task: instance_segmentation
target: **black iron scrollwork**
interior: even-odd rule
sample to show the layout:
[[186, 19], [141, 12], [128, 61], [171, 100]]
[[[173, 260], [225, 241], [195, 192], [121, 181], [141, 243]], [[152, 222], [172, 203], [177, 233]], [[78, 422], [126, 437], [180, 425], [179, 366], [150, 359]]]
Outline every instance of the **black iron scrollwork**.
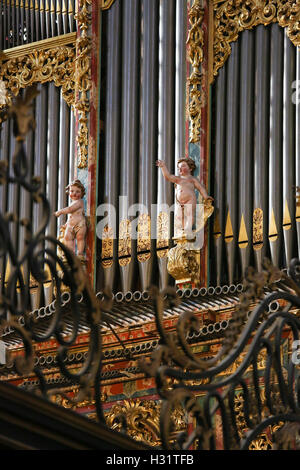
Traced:
[[[27, 193], [35, 204], [41, 206], [43, 216], [38, 228], [34, 232], [31, 220], [19, 217], [13, 213], [0, 214], [0, 260], [3, 264], [0, 295], [0, 318], [2, 331], [10, 327], [17, 333], [24, 346], [24, 355], [14, 358], [14, 366], [18, 374], [36, 374], [40, 385], [37, 390], [47, 399], [61, 391], [48, 388], [42, 369], [36, 365], [35, 358], [34, 344], [44, 342], [51, 338], [55, 338], [59, 346], [56, 359], [60, 372], [70, 383], [75, 385], [78, 392], [74, 399], [75, 403], [81, 401], [94, 390], [99, 419], [103, 420], [100, 395], [101, 347], [101, 333], [100, 328], [103, 308], [109, 310], [111, 297], [108, 292], [101, 300], [96, 297], [80, 260], [57, 239], [45, 234], [51, 213], [49, 202], [41, 190], [41, 184], [38, 177], [30, 178], [24, 143], [26, 134], [34, 124], [31, 111], [32, 101], [37, 93], [36, 87], [26, 89], [25, 97], [19, 97], [7, 111], [9, 118], [13, 119], [16, 144], [11, 175], [5, 161], [0, 161], [0, 184], [17, 188], [16, 194], [20, 194], [21, 189]], [[55, 295], [55, 306], [46, 330], [42, 332], [37, 327], [38, 321], [30, 307], [30, 283], [33, 279], [36, 284], [41, 285], [49, 276], [54, 285]], [[74, 371], [67, 367], [65, 359], [69, 349], [77, 338], [79, 325], [82, 314], [89, 331], [89, 349], [85, 361], [80, 370]], [[23, 227], [25, 235], [21, 252], [15, 245], [11, 236], [11, 228], [14, 223], [18, 228]], [[65, 321], [66, 311], [63, 296], [67, 292], [69, 326], [71, 317], [72, 328], [66, 329]], [[77, 301], [81, 298], [82, 302]]]
[[[280, 428], [273, 440], [274, 448], [286, 448], [290, 444], [291, 427], [298, 432], [300, 422], [298, 361], [292, 353], [293, 345], [298, 345], [300, 322], [296, 312], [300, 307], [299, 269], [300, 265], [299, 260], [292, 260], [288, 274], [277, 270], [269, 261], [265, 260], [263, 272], [257, 273], [250, 267], [246, 273], [244, 290], [224, 336], [221, 347], [214, 357], [200, 360], [188, 344], [186, 339], [190, 331], [199, 329], [198, 320], [191, 311], [183, 315], [178, 322], [176, 334], [165, 330], [163, 326], [162, 313], [165, 308], [171, 308], [177, 301], [175, 293], [168, 289], [161, 293], [157, 291], [152, 292], [158, 330], [160, 334], [160, 345], [153, 353], [150, 361], [144, 360], [139, 364], [148, 375], [156, 378], [158, 391], [163, 400], [161, 415], [161, 436], [164, 449], [188, 449], [192, 446], [197, 449], [248, 449], [264, 429]], [[170, 416], [175, 407], [180, 405], [185, 409], [193, 423], [193, 431], [180, 434], [176, 440], [170, 438]], [[284, 424], [290, 432], [284, 433]]]

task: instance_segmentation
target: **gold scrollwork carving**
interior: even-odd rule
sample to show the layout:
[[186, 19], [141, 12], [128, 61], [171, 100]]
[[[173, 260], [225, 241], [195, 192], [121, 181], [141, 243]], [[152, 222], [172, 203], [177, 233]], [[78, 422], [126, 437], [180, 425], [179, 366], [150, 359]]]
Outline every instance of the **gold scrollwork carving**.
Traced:
[[169, 217], [167, 213], [165, 212], [161, 212], [158, 214], [157, 221], [157, 241], [156, 245], [158, 250], [157, 252], [157, 256], [161, 258], [166, 256], [167, 252], [168, 252], [169, 238]]
[[201, 0], [195, 0], [188, 14], [191, 25], [187, 39], [188, 51], [188, 58], [192, 66], [192, 71], [187, 83], [189, 88], [189, 102], [187, 108], [190, 121], [190, 142], [194, 143], [200, 141], [201, 131], [201, 112], [206, 103], [206, 95], [203, 91], [205, 78], [205, 73], [201, 73], [199, 69], [203, 60], [204, 54], [203, 50], [204, 42], [204, 34], [202, 29], [202, 25], [204, 14], [204, 9]]
[[79, 115], [79, 127], [77, 135], [78, 149], [78, 168], [84, 168], [87, 166], [88, 158], [88, 118], [90, 107], [88, 93], [91, 87], [90, 61], [91, 51], [91, 38], [88, 34], [89, 27], [91, 23], [91, 15], [90, 10], [91, 0], [78, 0], [78, 11], [75, 16], [80, 31], [80, 35], [76, 41], [76, 64], [75, 81], [76, 85], [75, 92], [75, 108]]
[[102, 235], [102, 250], [101, 254], [102, 262], [103, 267], [107, 268], [111, 266], [113, 263], [113, 238], [114, 240], [113, 232], [113, 228], [107, 225], [106, 225], [103, 230]]
[[99, 7], [103, 10], [106, 10], [110, 8], [114, 2], [116, 0], [101, 0], [100, 2], [101, 6]]
[[262, 247], [263, 241], [263, 212], [261, 208], [256, 208], [253, 213], [253, 243], [254, 249], [259, 249]]
[[226, 0], [214, 0], [214, 67], [214, 76], [216, 76], [220, 67], [222, 67], [231, 53], [231, 48], [230, 43], [237, 40], [239, 33], [245, 30], [261, 24], [266, 25], [276, 22], [282, 27], [286, 28], [287, 35], [296, 47], [300, 45], [300, 29], [299, 25], [300, 17], [300, 9], [298, 0], [250, 0], [246, 2], [240, 0], [236, 1]]
[[118, 249], [119, 261], [120, 266], [124, 266], [130, 263], [131, 259], [131, 242], [132, 238], [131, 233], [131, 223], [129, 220], [125, 219], [120, 222], [119, 231]]
[[179, 243], [175, 247], [171, 248], [168, 253], [168, 260], [167, 269], [169, 273], [177, 282], [181, 281], [181, 282], [189, 280], [197, 282], [200, 276], [200, 250], [192, 250], [188, 248], [188, 243]]
[[[127, 400], [120, 404], [113, 405], [111, 409], [106, 416], [106, 421], [109, 427], [115, 430], [120, 430], [122, 421], [126, 420], [126, 429], [129, 436], [138, 441], [141, 441], [151, 446], [158, 446], [160, 443], [160, 420], [161, 404], [151, 400], [139, 401], [141, 400]], [[186, 420], [184, 410], [180, 406], [176, 406], [171, 415], [171, 419], [172, 427], [174, 432], [183, 431], [186, 427]]]
[[74, 103], [74, 92], [75, 86], [74, 77], [75, 49], [71, 46], [63, 46], [47, 50], [34, 50], [27, 54], [12, 58], [8, 60], [2, 60], [0, 72], [0, 78], [5, 84], [8, 94], [11, 93], [16, 96], [20, 93], [20, 89], [25, 88], [37, 83], [44, 83], [53, 81], [56, 86], [61, 87], [62, 91], [62, 95], [66, 102], [70, 105]]
[[151, 252], [150, 254], [151, 246], [151, 220], [148, 214], [144, 213], [139, 216], [137, 229], [138, 231], [137, 239], [137, 243], [138, 261], [145, 261], [151, 257]]

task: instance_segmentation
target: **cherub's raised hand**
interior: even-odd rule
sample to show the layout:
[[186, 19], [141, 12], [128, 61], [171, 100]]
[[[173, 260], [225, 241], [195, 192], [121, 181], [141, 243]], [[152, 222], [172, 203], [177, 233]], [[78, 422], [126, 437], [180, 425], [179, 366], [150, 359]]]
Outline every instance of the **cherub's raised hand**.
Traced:
[[165, 166], [165, 162], [161, 160], [157, 160], [156, 162], [156, 166], [160, 167], [164, 167]]

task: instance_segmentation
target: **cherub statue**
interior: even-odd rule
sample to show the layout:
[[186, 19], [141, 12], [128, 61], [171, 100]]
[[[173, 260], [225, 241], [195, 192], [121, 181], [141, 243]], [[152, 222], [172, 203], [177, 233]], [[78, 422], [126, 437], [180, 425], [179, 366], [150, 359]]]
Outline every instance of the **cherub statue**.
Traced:
[[75, 253], [75, 239], [77, 243], [77, 255], [82, 258], [84, 257], [85, 244], [85, 240], [87, 229], [87, 222], [84, 210], [84, 204], [83, 197], [85, 193], [85, 189], [80, 180], [75, 180], [66, 187], [66, 192], [69, 196], [72, 202], [69, 206], [55, 212], [54, 215], [58, 217], [64, 214], [68, 215], [67, 223], [60, 228], [64, 230], [64, 233], [61, 241], [71, 250]]
[[175, 231], [180, 233], [189, 237], [192, 235], [192, 231], [195, 220], [195, 215], [197, 200], [195, 190], [198, 190], [204, 200], [204, 205], [212, 205], [213, 198], [209, 196], [205, 188], [196, 177], [192, 176], [196, 166], [194, 161], [190, 158], [183, 158], [178, 161], [177, 165], [179, 172], [179, 176], [170, 174], [163, 160], [157, 160], [156, 165], [161, 168], [164, 179], [176, 184], [176, 202], [180, 209], [177, 214], [175, 212]]

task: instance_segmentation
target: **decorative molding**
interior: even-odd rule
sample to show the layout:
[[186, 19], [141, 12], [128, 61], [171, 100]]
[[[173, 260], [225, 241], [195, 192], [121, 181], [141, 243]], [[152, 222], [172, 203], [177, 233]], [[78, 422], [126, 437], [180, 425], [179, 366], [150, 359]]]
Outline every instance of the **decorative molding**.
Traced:
[[101, 10], [106, 10], [110, 8], [114, 2], [116, 0], [100, 0], [100, 6]]
[[151, 220], [148, 214], [144, 213], [139, 216], [137, 230], [138, 231], [137, 238], [137, 243], [138, 261], [142, 262], [145, 261], [151, 257], [151, 252], [150, 254], [151, 246]]
[[72, 44], [75, 44], [77, 34], [76, 32], [72, 32], [66, 34], [26, 44], [0, 51], [0, 60], [7, 60], [24, 56], [33, 52], [36, 51], [48, 50], [51, 49]]
[[74, 46], [61, 45], [61, 46], [49, 49], [37, 49], [27, 53], [7, 59], [1, 59], [0, 78], [5, 84], [7, 91], [7, 104], [11, 103], [11, 95], [17, 96], [22, 88], [26, 88], [38, 83], [44, 83], [53, 81], [56, 86], [62, 88], [62, 96], [69, 105], [74, 105], [74, 95], [75, 83], [74, 79], [75, 63], [75, 50]]
[[80, 33], [76, 42], [76, 64], [75, 81], [76, 85], [75, 92], [75, 110], [78, 112], [79, 118], [78, 117], [79, 126], [76, 139], [78, 143], [78, 168], [86, 168], [88, 163], [88, 117], [90, 110], [90, 106], [88, 93], [91, 87], [91, 51], [92, 45], [91, 38], [88, 34], [89, 27], [91, 23], [91, 18], [90, 5], [92, 4], [92, 0], [78, 0], [78, 10], [75, 16]]
[[213, 72], [215, 77], [220, 67], [224, 65], [231, 52], [231, 48], [230, 43], [237, 40], [240, 33], [247, 29], [251, 29], [259, 24], [266, 25], [277, 22], [282, 27], [286, 28], [287, 35], [295, 46], [300, 46], [300, 9], [298, 0], [250, 0], [246, 2], [226, 0], [214, 0], [214, 57]]
[[187, 83], [189, 90], [189, 101], [187, 107], [187, 111], [190, 121], [190, 142], [195, 143], [200, 140], [201, 132], [201, 112], [206, 103], [206, 95], [203, 91], [206, 74], [202, 71], [200, 73], [200, 68], [203, 61], [204, 55], [203, 49], [204, 45], [204, 33], [202, 28], [202, 24], [205, 11], [201, 0], [195, 0], [189, 11], [188, 15], [191, 26], [187, 40], [187, 53], [188, 59], [192, 66], [192, 71]]

